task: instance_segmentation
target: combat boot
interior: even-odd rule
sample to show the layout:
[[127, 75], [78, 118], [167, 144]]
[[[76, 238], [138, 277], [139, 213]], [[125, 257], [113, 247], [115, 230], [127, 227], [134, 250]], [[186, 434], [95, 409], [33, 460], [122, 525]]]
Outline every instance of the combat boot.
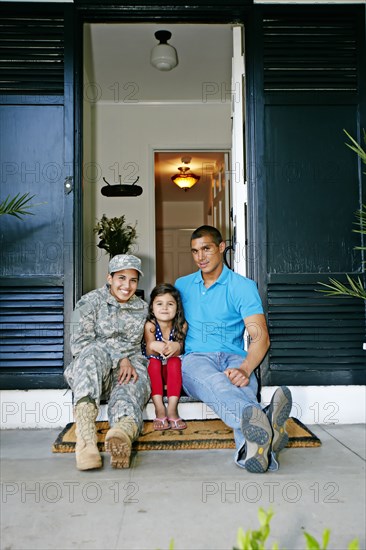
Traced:
[[97, 408], [94, 402], [82, 402], [77, 404], [75, 408], [76, 432], [76, 447], [75, 451], [76, 457], [76, 465], [79, 470], [85, 470], [101, 468], [102, 464], [102, 460], [97, 445], [96, 427], [95, 424], [98, 412]]
[[124, 416], [116, 422], [114, 426], [107, 432], [105, 440], [105, 449], [111, 453], [111, 466], [118, 469], [129, 468], [133, 441], [137, 438], [139, 431], [138, 427], [133, 418], [126, 416]]

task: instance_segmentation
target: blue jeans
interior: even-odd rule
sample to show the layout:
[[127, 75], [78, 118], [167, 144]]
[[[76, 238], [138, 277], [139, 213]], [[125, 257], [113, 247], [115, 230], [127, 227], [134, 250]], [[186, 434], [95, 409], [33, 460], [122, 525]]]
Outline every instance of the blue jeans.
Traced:
[[[235, 461], [238, 466], [244, 467], [245, 453], [245, 439], [241, 429], [241, 422], [245, 407], [252, 406], [262, 409], [256, 398], [258, 384], [254, 372], [250, 377], [249, 384], [242, 388], [233, 385], [224, 372], [227, 368], [238, 368], [244, 359], [240, 355], [217, 352], [215, 353], [189, 353], [182, 358], [183, 389], [188, 395], [205, 403], [222, 419], [224, 423], [233, 429], [236, 447]], [[278, 464], [272, 452], [269, 470], [278, 470]]]

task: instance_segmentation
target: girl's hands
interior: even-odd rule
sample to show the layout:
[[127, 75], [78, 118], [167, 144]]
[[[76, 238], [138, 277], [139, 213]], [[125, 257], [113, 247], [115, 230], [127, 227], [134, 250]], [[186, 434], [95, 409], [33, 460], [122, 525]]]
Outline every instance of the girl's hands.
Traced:
[[138, 375], [136, 369], [132, 365], [128, 358], [124, 358], [119, 361], [119, 369], [118, 380], [119, 384], [128, 384], [132, 380], [133, 383], [136, 383], [138, 379]]
[[160, 355], [164, 355], [165, 343], [161, 341], [154, 341], [149, 343], [150, 349], [155, 353]]
[[181, 347], [179, 343], [175, 341], [171, 341], [163, 339], [163, 341], [155, 341], [150, 343], [150, 349], [155, 353], [160, 355], [166, 359], [172, 357], [177, 356], [181, 354]]
[[170, 341], [163, 339], [164, 346], [162, 354], [165, 358], [168, 358], [180, 355], [181, 353], [181, 346], [179, 342], [175, 341]]

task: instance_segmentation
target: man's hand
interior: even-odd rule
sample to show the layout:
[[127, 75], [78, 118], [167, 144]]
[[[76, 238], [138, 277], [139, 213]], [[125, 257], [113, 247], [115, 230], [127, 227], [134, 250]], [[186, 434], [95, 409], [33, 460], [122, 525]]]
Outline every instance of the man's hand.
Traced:
[[135, 369], [128, 358], [124, 358], [119, 361], [119, 369], [118, 380], [119, 384], [128, 384], [132, 380], [133, 383], [136, 383], [138, 379], [138, 375]]
[[244, 387], [248, 385], [249, 383], [249, 378], [247, 374], [240, 368], [229, 368], [224, 371], [224, 373], [229, 379], [232, 383], [234, 385], [238, 387]]
[[246, 387], [249, 383], [249, 379], [251, 374], [260, 364], [267, 352], [270, 344], [267, 325], [263, 314], [255, 314], [244, 319], [244, 322], [250, 337], [250, 341], [247, 354], [239, 368], [230, 368], [224, 371], [231, 382], [238, 387]]

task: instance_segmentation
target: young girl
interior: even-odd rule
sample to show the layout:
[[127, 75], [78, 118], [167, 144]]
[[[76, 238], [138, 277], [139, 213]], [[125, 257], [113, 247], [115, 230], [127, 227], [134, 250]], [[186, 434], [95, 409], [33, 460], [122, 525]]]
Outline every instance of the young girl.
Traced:
[[[152, 390], [151, 394], [155, 409], [156, 417], [154, 421], [154, 430], [174, 429], [179, 430], [185, 429], [188, 425], [178, 416], [178, 403], [182, 386], [181, 361], [179, 357], [183, 351], [185, 335], [187, 330], [187, 324], [185, 320], [181, 299], [179, 292], [173, 285], [163, 283], [156, 286], [151, 293], [149, 309], [144, 331], [144, 339], [146, 347], [146, 355], [149, 359], [148, 372], [150, 377]], [[163, 393], [164, 383], [166, 381], [168, 402], [167, 410], [163, 401]]]

